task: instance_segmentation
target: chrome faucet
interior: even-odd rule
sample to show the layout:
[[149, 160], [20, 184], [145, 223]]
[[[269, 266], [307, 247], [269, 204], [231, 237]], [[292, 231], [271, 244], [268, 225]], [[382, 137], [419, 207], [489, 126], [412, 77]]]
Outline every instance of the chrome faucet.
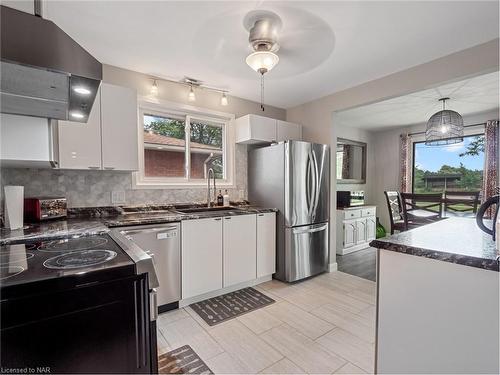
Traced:
[[211, 207], [210, 190], [210, 175], [212, 175], [213, 179], [213, 185], [214, 193], [213, 191], [214, 197], [214, 202], [216, 202], [216, 180], [214, 171], [211, 167], [208, 171], [207, 176], [207, 207], [209, 208]]

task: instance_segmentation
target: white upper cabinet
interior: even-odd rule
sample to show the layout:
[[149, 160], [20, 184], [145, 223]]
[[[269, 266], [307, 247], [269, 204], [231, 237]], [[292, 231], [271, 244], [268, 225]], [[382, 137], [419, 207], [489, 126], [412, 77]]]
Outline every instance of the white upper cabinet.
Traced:
[[242, 215], [240, 216], [230, 216], [224, 217], [223, 228], [223, 286], [226, 287], [255, 279], [256, 275], [256, 215]]
[[106, 83], [102, 83], [98, 92], [87, 123], [83, 123], [64, 121], [59, 121], [59, 151], [60, 169], [96, 169], [132, 171], [138, 169], [137, 95], [135, 90]]
[[280, 120], [277, 120], [277, 126], [276, 124], [277, 132], [277, 141], [294, 140], [298, 140], [298, 141], [302, 140], [302, 126], [298, 124], [293, 123]]
[[135, 90], [118, 86], [103, 83], [101, 91], [101, 115], [102, 137], [102, 161], [103, 169], [108, 170], [138, 170], [138, 143], [137, 122], [138, 118], [137, 113], [137, 95]]
[[99, 89], [90, 113], [87, 123], [74, 122], [68, 121], [58, 121], [59, 165], [61, 169], [101, 169], [101, 106], [100, 95], [101, 89]]
[[236, 119], [236, 142], [238, 143], [253, 144], [271, 142], [276, 141], [276, 120], [262, 116], [250, 114]]
[[278, 141], [289, 140], [302, 140], [302, 132], [301, 125], [257, 115], [249, 114], [236, 119], [236, 143], [250, 144], [269, 143]]

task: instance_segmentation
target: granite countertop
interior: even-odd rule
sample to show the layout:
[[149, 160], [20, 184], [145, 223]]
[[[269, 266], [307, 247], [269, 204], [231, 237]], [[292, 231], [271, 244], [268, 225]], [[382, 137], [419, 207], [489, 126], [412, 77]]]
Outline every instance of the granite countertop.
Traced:
[[21, 229], [11, 230], [4, 228], [0, 229], [0, 245], [16, 243], [32, 240], [42, 241], [73, 237], [80, 237], [106, 233], [113, 227], [153, 224], [158, 224], [188, 220], [217, 217], [242, 215], [272, 212], [277, 212], [275, 208], [264, 208], [247, 205], [239, 205], [230, 210], [208, 212], [184, 213], [178, 212], [177, 209], [200, 206], [194, 206], [183, 205], [181, 206], [148, 206], [124, 207], [106, 207], [75, 209], [71, 213], [72, 218], [67, 219], [30, 224]]
[[479, 229], [474, 218], [448, 218], [447, 219], [393, 235], [389, 237], [377, 239], [371, 242], [370, 246], [381, 249], [392, 251], [474, 267], [499, 272], [499, 255], [492, 237]]

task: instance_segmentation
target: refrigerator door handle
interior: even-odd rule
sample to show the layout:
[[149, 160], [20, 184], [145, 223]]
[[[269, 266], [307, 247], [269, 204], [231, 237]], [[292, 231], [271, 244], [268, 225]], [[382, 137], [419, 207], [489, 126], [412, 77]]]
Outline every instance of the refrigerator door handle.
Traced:
[[321, 177], [318, 170], [318, 163], [317, 159], [316, 154], [313, 150], [311, 153], [314, 164], [314, 170], [315, 178], [314, 180], [315, 184], [315, 188], [314, 201], [313, 208], [311, 214], [313, 220], [315, 219], [320, 194], [320, 179]]
[[305, 184], [306, 194], [306, 198], [307, 212], [309, 217], [310, 217], [312, 209], [312, 194], [310, 180], [311, 182], [311, 174], [312, 170], [311, 163], [312, 161], [309, 152], [306, 167], [306, 179]]
[[308, 156], [308, 166], [310, 171], [308, 174], [306, 183], [308, 189], [311, 189], [309, 198], [308, 209], [308, 217], [312, 222], [312, 216], [314, 209], [314, 205], [316, 194], [316, 170], [314, 164], [313, 152], [309, 151]]
[[319, 227], [316, 227], [308, 229], [304, 229], [296, 228], [293, 229], [293, 234], [301, 234], [312, 233], [321, 231], [325, 230], [328, 226], [328, 224], [325, 224]]

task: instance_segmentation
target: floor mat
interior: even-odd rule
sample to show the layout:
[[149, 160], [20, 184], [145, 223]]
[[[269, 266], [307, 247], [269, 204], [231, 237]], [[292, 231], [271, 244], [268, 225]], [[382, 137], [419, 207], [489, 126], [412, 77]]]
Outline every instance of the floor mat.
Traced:
[[163, 354], [158, 357], [158, 374], [214, 374], [210, 369], [188, 344], [179, 348]]
[[274, 300], [253, 288], [249, 287], [240, 290], [215, 297], [196, 303], [189, 305], [208, 325], [212, 326], [221, 323], [225, 321], [247, 313], [275, 302]]

